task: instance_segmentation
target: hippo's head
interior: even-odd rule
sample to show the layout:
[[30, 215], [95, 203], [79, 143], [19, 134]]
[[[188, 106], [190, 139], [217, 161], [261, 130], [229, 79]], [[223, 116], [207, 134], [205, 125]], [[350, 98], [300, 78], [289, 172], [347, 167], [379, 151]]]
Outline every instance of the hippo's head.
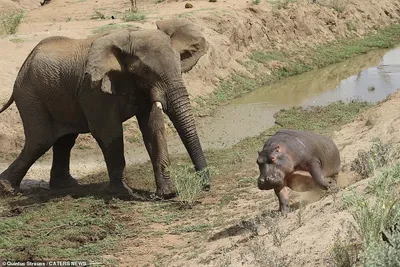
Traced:
[[258, 153], [257, 163], [259, 167], [260, 175], [258, 179], [258, 185], [259, 189], [264, 190], [268, 190], [281, 187], [284, 185], [284, 179], [287, 174], [291, 173], [294, 169], [294, 165], [293, 161], [284, 145], [276, 143], [267, 142], [264, 146], [262, 151]]

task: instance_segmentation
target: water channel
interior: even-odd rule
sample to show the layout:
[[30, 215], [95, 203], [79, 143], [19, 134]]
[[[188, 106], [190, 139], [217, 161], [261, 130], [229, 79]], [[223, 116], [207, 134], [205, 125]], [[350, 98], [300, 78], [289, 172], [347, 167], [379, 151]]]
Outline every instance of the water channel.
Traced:
[[234, 100], [228, 105], [219, 109], [214, 117], [199, 121], [201, 140], [205, 148], [224, 148], [229, 147], [246, 137], [254, 136], [271, 127], [274, 123], [273, 115], [281, 109], [296, 106], [322, 106], [340, 100], [345, 102], [356, 99], [372, 102], [376, 102], [384, 99], [390, 94], [400, 89], [400, 47], [392, 50], [376, 50], [333, 65], [284, 79], [280, 82], [257, 89], [252, 92]]

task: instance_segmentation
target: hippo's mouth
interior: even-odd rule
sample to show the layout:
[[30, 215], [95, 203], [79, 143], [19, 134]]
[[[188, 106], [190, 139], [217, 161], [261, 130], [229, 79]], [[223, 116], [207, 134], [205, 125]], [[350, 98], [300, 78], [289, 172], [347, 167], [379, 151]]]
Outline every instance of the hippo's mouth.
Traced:
[[268, 190], [281, 187], [283, 186], [284, 182], [285, 173], [284, 172], [280, 167], [275, 164], [263, 164], [265, 165], [260, 165], [260, 174], [258, 180], [258, 188], [261, 190]]
[[261, 175], [258, 179], [258, 188], [261, 190], [268, 190], [280, 187], [282, 186], [284, 182], [282, 178], [275, 176], [261, 177]]

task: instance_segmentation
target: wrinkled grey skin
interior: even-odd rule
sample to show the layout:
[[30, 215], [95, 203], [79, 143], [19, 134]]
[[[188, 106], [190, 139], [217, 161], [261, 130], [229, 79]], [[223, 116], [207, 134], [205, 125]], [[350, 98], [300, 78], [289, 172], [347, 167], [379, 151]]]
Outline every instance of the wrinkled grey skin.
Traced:
[[[108, 34], [104, 34], [87, 39], [72, 39], [64, 37], [52, 37], [42, 40], [32, 51], [21, 68], [15, 82], [12, 96], [0, 113], [6, 109], [15, 101], [23, 123], [26, 140], [23, 150], [17, 158], [0, 176], [0, 193], [12, 193], [18, 190], [21, 181], [32, 164], [48, 150], [53, 147], [53, 160], [50, 177], [50, 188], [57, 189], [69, 187], [78, 183], [70, 174], [70, 153], [78, 134], [90, 132], [99, 144], [104, 156], [110, 180], [110, 189], [112, 193], [132, 194], [131, 190], [124, 181], [123, 176], [125, 165], [122, 123], [133, 116], [137, 117], [144, 142], [152, 162], [156, 183], [156, 195], [162, 198], [168, 198], [176, 195], [168, 173], [169, 159], [165, 134], [163, 112], [167, 114], [173, 123], [187, 150], [197, 171], [205, 170], [207, 165], [197, 133], [187, 91], [180, 73], [189, 71], [206, 52], [208, 45], [201, 33], [194, 25], [183, 19], [170, 19], [156, 22], [158, 29], [135, 31], [124, 30]], [[205, 190], [209, 189], [209, 174], [205, 171], [203, 177]]]
[[298, 131], [294, 130], [280, 130], [267, 140], [258, 156], [257, 163], [259, 166], [260, 175], [258, 181], [258, 185], [259, 189], [264, 190], [274, 189], [279, 201], [279, 210], [285, 215], [289, 210], [289, 198], [287, 192], [284, 190], [285, 186], [297, 191], [308, 191], [313, 185], [308, 181], [304, 182], [304, 176], [293, 173], [297, 171], [302, 171], [309, 172], [315, 185], [322, 189], [327, 190], [329, 185], [324, 177], [335, 177], [339, 172], [341, 163], [338, 148], [332, 140], [326, 137], [309, 132]]

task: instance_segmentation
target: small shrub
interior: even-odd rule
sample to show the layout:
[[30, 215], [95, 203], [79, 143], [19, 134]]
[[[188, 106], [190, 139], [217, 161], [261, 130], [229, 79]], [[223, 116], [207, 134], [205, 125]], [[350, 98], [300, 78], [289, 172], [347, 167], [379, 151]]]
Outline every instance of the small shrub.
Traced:
[[252, 2], [254, 5], [258, 5], [260, 2], [260, 0], [252, 0]]
[[338, 267], [350, 267], [354, 266], [358, 262], [361, 251], [361, 244], [357, 242], [357, 240], [354, 235], [354, 228], [346, 226], [346, 231], [342, 237], [339, 230], [335, 233], [334, 243], [331, 251], [331, 255], [333, 263], [333, 266]]
[[369, 182], [367, 189], [368, 193], [374, 194], [377, 195], [382, 195], [386, 194], [391, 191], [393, 187], [398, 185], [400, 182], [400, 164], [397, 164], [391, 168], [388, 169], [383, 171], [379, 176], [379, 178], [373, 179]]
[[279, 225], [278, 218], [274, 218], [266, 216], [263, 217], [265, 217], [263, 223], [263, 224], [266, 228], [267, 229], [269, 234], [272, 235], [273, 241], [273, 245], [279, 247], [281, 247], [282, 244], [284, 239], [288, 236], [289, 232], [289, 231], [283, 231]]
[[137, 21], [141, 21], [146, 19], [146, 16], [143, 14], [142, 14], [135, 12], [130, 11], [126, 11], [123, 16], [122, 19], [123, 20], [126, 22]]
[[284, 267], [289, 266], [291, 262], [288, 256], [268, 246], [267, 245], [262, 237], [255, 237], [250, 243], [249, 247], [250, 251], [254, 258], [254, 261], [252, 262], [253, 266], [267, 267], [271, 266], [278, 267]]
[[185, 165], [177, 168], [171, 168], [169, 169], [171, 177], [175, 184], [179, 197], [180, 202], [185, 206], [191, 208], [195, 203], [199, 195], [202, 191], [203, 182], [201, 178], [201, 173], [196, 173], [189, 165]]
[[388, 164], [392, 158], [396, 156], [391, 148], [391, 144], [383, 144], [381, 140], [376, 138], [372, 141], [373, 143], [371, 149], [367, 152], [363, 150], [358, 151], [358, 155], [356, 159], [352, 162], [350, 166], [351, 170], [357, 173], [364, 179], [372, 175], [376, 169], [384, 166]]
[[389, 240], [390, 244], [383, 242], [375, 243], [366, 248], [364, 254], [364, 266], [367, 267], [385, 266], [396, 267], [400, 266], [400, 231], [395, 231], [397, 232], [393, 233]]
[[357, 201], [350, 201], [351, 212], [354, 219], [357, 224], [356, 228], [359, 234], [362, 238], [365, 247], [367, 247], [371, 244], [381, 242], [381, 231], [386, 228], [391, 226], [395, 218], [399, 216], [398, 211], [395, 210], [396, 205], [400, 205], [390, 196], [383, 197], [382, 196], [377, 198], [371, 198], [367, 199], [363, 197], [359, 198], [353, 198]]
[[24, 16], [24, 12], [22, 11], [13, 11], [15, 12], [7, 13], [0, 13], [0, 33], [11, 34], [15, 34]]
[[400, 225], [400, 211], [398, 207], [400, 203], [399, 201], [394, 201], [390, 195], [388, 196], [381, 196], [374, 201], [368, 201], [366, 200], [353, 210], [352, 214], [357, 224], [356, 228], [363, 240], [363, 256], [364, 266], [400, 266], [400, 232], [398, 229], [387, 235], [390, 243], [382, 241], [382, 232], [387, 230], [396, 223]]
[[[399, 227], [392, 227], [395, 225], [400, 225], [400, 200], [397, 195], [398, 185], [400, 181], [400, 162], [398, 164], [385, 170], [369, 183], [369, 195], [364, 196], [355, 193], [344, 198], [345, 205], [350, 208], [351, 213], [355, 221], [354, 229], [355, 229], [363, 241], [363, 247], [362, 260], [364, 266], [400, 266], [400, 231]], [[389, 241], [385, 242], [383, 239], [383, 233]]]

